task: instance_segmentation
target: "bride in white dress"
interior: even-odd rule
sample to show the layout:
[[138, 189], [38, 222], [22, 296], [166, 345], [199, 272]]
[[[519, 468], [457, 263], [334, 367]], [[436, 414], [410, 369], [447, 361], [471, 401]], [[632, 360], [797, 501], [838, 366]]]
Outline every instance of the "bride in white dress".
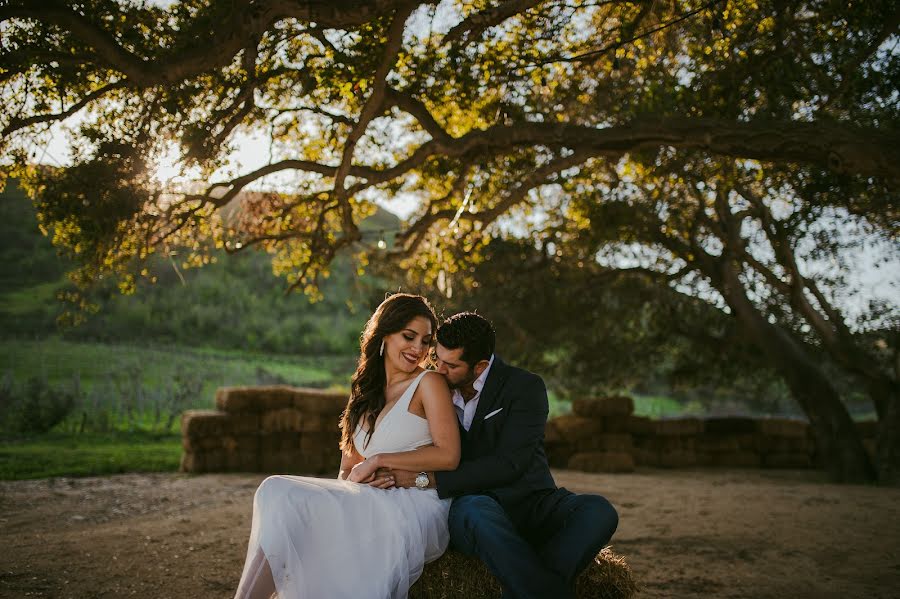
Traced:
[[423, 297], [397, 293], [384, 301], [370, 318], [361, 337], [361, 356], [352, 381], [350, 398], [341, 419], [341, 466], [338, 480], [293, 476], [271, 476], [262, 482], [255, 494], [249, 549], [235, 599], [267, 599], [275, 593], [280, 599], [405, 598], [427, 562], [437, 559], [446, 549], [449, 538], [447, 523], [450, 499], [440, 499], [433, 488], [396, 488], [390, 475], [381, 474], [392, 468], [421, 472], [456, 469], [460, 455], [460, 442], [456, 416], [446, 382], [440, 374], [423, 370], [421, 365], [430, 350], [437, 320], [431, 307]]

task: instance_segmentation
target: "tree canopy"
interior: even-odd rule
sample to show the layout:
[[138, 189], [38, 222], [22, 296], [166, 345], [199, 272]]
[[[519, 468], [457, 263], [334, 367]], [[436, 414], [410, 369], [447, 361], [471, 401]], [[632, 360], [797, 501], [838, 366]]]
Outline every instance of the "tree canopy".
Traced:
[[[361, 264], [387, 257], [450, 296], [452, 282], [470, 283], [493, 237], [522, 238], [549, 257], [577, 264], [600, 277], [624, 268], [704, 300], [739, 321], [745, 337], [782, 377], [812, 422], [818, 441], [838, 480], [870, 479], [875, 475], [838, 392], [817, 358], [824, 355], [864, 385], [885, 425], [879, 442], [883, 479], [900, 480], [900, 395], [897, 335], [865, 335], [896, 328], [896, 306], [870, 305], [863, 324], [852, 324], [836, 299], [847, 292], [843, 277], [811, 272], [810, 260], [844, 261], [847, 249], [872, 241], [896, 248], [900, 170], [898, 7], [896, 2], [817, 0], [474, 0], [413, 1], [185, 0], [164, 4], [135, 0], [9, 0], [0, 6], [0, 84], [6, 109], [0, 117], [0, 160], [31, 189], [43, 229], [82, 265], [72, 278], [82, 285], [113, 275], [128, 292], [150, 254], [180, 249], [186, 265], [203, 265], [213, 251], [266, 250], [290, 289], [316, 294], [319, 279], [340, 252], [354, 252]], [[80, 116], [70, 167], [59, 169], [34, 165], [49, 125]], [[380, 201], [389, 204], [396, 198], [411, 200], [414, 208], [389, 245], [359, 226]], [[222, 171], [230, 152], [251, 132], [269, 140], [267, 163], [254, 171]], [[150, 174], [174, 145], [195, 180], [161, 186]], [[253, 194], [284, 173], [291, 173], [291, 188]]]
[[[185, 0], [168, 5], [132, 0], [47, 1], [10, 0], [0, 7], [3, 34], [0, 76], [6, 110], [0, 122], [3, 155], [15, 174], [28, 175], [29, 147], [44, 128], [81, 110], [86, 114], [73, 144], [74, 165], [61, 171], [33, 170], [26, 179], [37, 194], [43, 225], [85, 264], [81, 277], [86, 283], [106, 271], [118, 271], [128, 289], [133, 260], [176, 245], [195, 248], [190, 262], [200, 264], [211, 247], [238, 251], [255, 246], [272, 253], [276, 270], [285, 275], [290, 287], [314, 291], [317, 279], [340, 249], [371, 250], [358, 225], [372, 210], [373, 198], [408, 194], [418, 205], [391, 253], [412, 265], [437, 264], [446, 243], [475, 245], [507, 218], [540, 212], [544, 198], [572, 173], [619, 170], [633, 160], [652, 163], [683, 152], [792, 166], [828, 188], [863, 188], [881, 203], [900, 178], [896, 91], [900, 72], [893, 47], [899, 18], [895, 3], [702, 1], [550, 1], [406, 2], [382, 0], [322, 3], [281, 0]], [[237, 132], [261, 131], [271, 140], [269, 165], [219, 181], [207, 180], [231, 150]], [[198, 166], [198, 184], [162, 189], [147, 174], [171, 142], [178, 144], [186, 166]], [[226, 219], [221, 209], [251, 185], [283, 170], [298, 174], [292, 195], [272, 193], [243, 203], [244, 219]]]

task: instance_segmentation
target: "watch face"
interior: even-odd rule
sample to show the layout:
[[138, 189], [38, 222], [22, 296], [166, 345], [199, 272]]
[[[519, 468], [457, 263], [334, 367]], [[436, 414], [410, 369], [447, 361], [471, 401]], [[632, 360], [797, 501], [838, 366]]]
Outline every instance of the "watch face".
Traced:
[[429, 483], [427, 475], [419, 474], [415, 480], [416, 487], [423, 488], [427, 487]]

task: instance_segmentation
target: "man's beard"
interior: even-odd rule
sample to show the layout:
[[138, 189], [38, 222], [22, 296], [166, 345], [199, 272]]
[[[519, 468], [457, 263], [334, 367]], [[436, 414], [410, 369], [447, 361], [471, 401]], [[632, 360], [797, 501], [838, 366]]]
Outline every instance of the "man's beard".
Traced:
[[470, 374], [470, 376], [463, 380], [456, 383], [451, 382], [448, 377], [444, 377], [447, 382], [450, 390], [461, 390], [472, 385], [477, 378], [473, 370]]

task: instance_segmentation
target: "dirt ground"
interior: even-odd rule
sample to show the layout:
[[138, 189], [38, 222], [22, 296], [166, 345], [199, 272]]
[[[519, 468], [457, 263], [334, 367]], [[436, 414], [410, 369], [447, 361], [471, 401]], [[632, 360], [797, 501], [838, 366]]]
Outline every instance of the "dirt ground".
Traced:
[[[612, 541], [613, 550], [627, 557], [645, 597], [887, 598], [900, 596], [900, 489], [828, 484], [821, 473], [802, 471], [708, 470], [642, 470], [635, 474], [597, 475], [556, 471], [557, 483], [577, 492], [595, 492], [607, 496], [620, 511], [620, 526]], [[254, 490], [264, 476], [245, 475], [135, 474], [96, 478], [0, 482], [0, 597], [60, 597], [231, 598], [245, 557]]]

